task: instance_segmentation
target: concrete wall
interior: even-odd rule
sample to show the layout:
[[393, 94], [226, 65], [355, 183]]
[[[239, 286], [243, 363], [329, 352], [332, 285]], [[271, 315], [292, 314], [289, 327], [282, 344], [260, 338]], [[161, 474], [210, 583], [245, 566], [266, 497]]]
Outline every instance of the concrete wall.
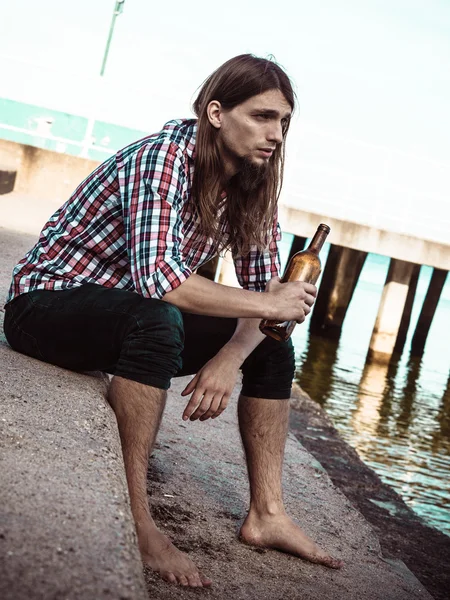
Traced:
[[14, 192], [26, 195], [32, 195], [35, 200], [44, 199], [65, 202], [80, 182], [98, 166], [99, 162], [43, 149], [27, 145], [0, 139], [0, 167], [17, 170]]

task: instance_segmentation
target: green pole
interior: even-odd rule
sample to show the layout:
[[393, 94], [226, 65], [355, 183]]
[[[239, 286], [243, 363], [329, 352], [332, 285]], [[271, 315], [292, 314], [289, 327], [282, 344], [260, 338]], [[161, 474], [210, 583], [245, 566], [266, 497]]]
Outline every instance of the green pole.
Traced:
[[123, 7], [125, 0], [116, 0], [115, 6], [110, 27], [107, 42], [103, 59], [102, 68], [101, 66], [100, 76], [103, 76], [105, 69], [108, 55], [114, 29], [116, 17], [123, 12]]

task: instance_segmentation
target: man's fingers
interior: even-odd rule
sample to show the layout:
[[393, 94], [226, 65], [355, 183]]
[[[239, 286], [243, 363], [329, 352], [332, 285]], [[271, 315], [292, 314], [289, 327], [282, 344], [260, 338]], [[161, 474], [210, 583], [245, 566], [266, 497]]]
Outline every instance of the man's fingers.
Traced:
[[315, 298], [317, 295], [317, 287], [314, 285], [306, 282], [302, 282], [303, 284], [303, 288], [306, 293], [313, 296]]
[[207, 412], [210, 407], [214, 397], [214, 393], [206, 393], [203, 398], [201, 402], [195, 411], [191, 415], [189, 420], [193, 421], [198, 419]]
[[201, 422], [202, 421], [206, 420], [212, 417], [218, 410], [224, 397], [226, 397], [221, 394], [223, 393], [219, 393], [214, 396], [209, 408], [200, 418]]
[[215, 413], [210, 418], [214, 419], [221, 415], [222, 413], [227, 407], [230, 395], [224, 395], [218, 408]]
[[205, 390], [197, 388], [186, 406], [182, 416], [183, 420], [188, 420], [192, 415], [200, 404], [202, 400], [203, 394]]
[[306, 295], [303, 301], [306, 304], [310, 307], [312, 307], [315, 301], [315, 297], [314, 296], [310, 294], [306, 294]]
[[299, 324], [302, 324], [305, 320], [305, 314], [303, 314], [303, 316], [299, 319], [297, 319], [297, 323]]
[[188, 384], [185, 388], [181, 393], [182, 396], [184, 396], [188, 395], [194, 390], [197, 383], [198, 382], [199, 374], [197, 374]]
[[308, 315], [309, 315], [312, 309], [307, 303], [303, 301], [302, 304], [303, 316], [295, 321], [299, 324], [303, 323]]

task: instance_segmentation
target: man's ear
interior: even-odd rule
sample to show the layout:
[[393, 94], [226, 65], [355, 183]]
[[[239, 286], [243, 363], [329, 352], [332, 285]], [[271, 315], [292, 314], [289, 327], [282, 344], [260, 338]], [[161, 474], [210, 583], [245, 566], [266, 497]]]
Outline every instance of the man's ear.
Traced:
[[220, 101], [212, 100], [208, 105], [206, 111], [208, 119], [212, 126], [218, 129], [221, 127], [222, 121], [222, 109]]

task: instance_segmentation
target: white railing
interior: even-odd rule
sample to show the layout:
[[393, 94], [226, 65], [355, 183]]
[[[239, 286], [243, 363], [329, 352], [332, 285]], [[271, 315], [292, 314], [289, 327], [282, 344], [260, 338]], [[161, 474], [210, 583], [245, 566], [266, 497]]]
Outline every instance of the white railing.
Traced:
[[56, 142], [55, 151], [62, 153], [65, 153], [68, 146], [75, 146], [81, 149], [79, 156], [88, 157], [88, 151], [91, 149], [105, 154], [105, 158], [115, 152], [115, 149], [107, 148], [91, 142], [85, 138], [83, 141], [76, 141], [59, 136], [55, 136], [49, 132], [40, 132], [33, 130], [18, 127], [2, 123], [0, 123], [0, 138], [2, 130], [15, 132], [24, 134], [30, 137], [30, 140], [36, 139], [45, 140]]

